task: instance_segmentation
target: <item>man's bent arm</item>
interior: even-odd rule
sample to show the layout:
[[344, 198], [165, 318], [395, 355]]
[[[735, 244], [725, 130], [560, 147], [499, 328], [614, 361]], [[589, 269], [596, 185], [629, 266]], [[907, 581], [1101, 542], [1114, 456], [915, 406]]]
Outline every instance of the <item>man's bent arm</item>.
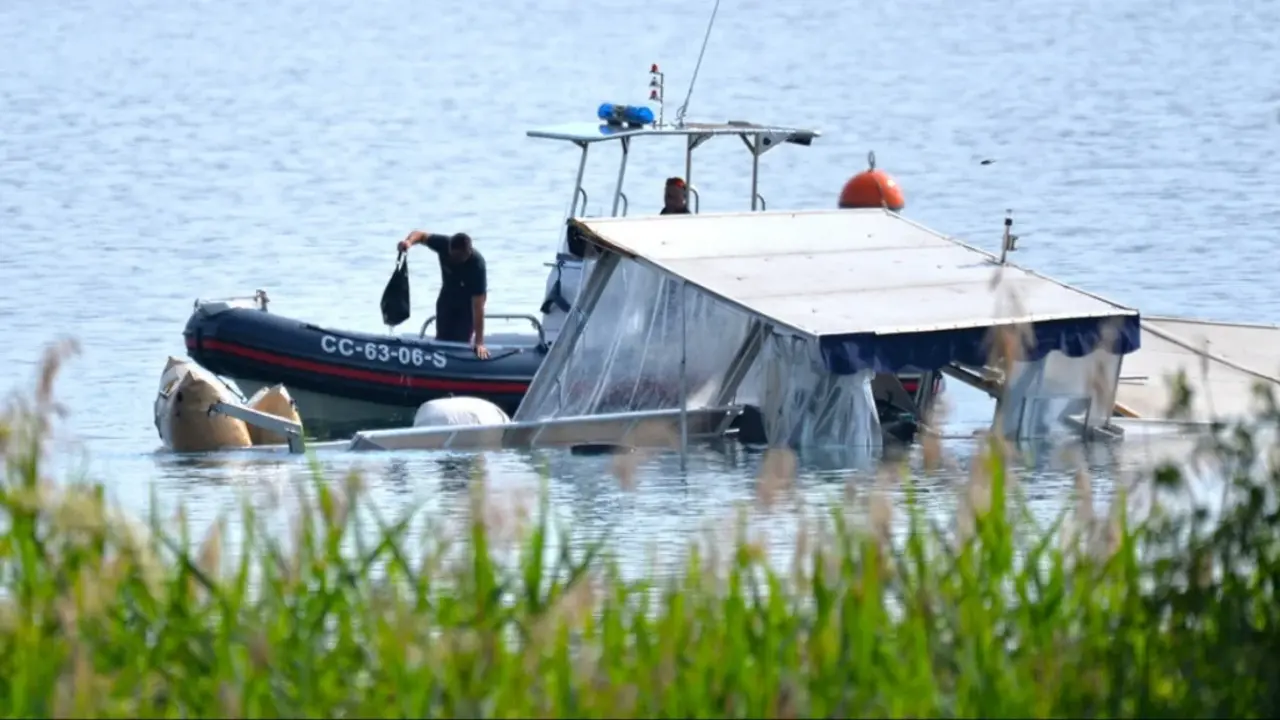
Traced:
[[474, 345], [484, 345], [484, 340], [485, 320], [484, 315], [485, 303], [488, 296], [484, 294], [472, 296], [472, 308], [474, 332]]
[[425, 245], [430, 249], [438, 253], [447, 251], [449, 239], [449, 236], [435, 233], [428, 233], [418, 230], [414, 230], [409, 235], [407, 239], [409, 245]]

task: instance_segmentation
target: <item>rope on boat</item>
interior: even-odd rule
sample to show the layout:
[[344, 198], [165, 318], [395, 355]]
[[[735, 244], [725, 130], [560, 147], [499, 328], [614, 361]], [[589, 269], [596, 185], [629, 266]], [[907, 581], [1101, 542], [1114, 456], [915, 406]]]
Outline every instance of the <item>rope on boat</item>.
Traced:
[[720, 0], [716, 0], [713, 9], [704, 38], [691, 80], [689, 88], [684, 101], [677, 110], [676, 125], [683, 126], [688, 107], [705, 52], [718, 10], [720, 4]]

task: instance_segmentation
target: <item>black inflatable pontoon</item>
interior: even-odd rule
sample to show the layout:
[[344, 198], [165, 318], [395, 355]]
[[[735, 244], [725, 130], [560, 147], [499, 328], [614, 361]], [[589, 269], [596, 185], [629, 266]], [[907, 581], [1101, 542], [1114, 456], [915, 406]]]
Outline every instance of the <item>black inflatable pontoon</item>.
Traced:
[[[548, 349], [535, 318], [528, 317], [539, 330], [536, 334], [490, 334], [486, 343], [492, 357], [481, 361], [469, 346], [410, 335], [376, 334], [337, 330], [274, 314], [259, 307], [245, 307], [218, 301], [198, 303], [183, 332], [188, 356], [211, 372], [235, 380], [247, 394], [263, 385], [283, 383], [295, 397], [305, 425], [327, 425], [318, 410], [306, 407], [346, 400], [366, 406], [383, 406], [392, 411], [386, 422], [393, 423], [412, 416], [422, 402], [458, 394], [483, 398], [514, 414]], [[303, 401], [309, 395], [324, 397], [323, 403]]]

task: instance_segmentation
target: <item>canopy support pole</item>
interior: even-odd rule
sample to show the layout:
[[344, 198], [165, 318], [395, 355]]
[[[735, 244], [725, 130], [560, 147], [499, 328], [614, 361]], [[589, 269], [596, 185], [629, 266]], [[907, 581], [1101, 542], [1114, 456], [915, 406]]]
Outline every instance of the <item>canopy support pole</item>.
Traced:
[[687, 309], [688, 295], [687, 290], [688, 284], [682, 279], [680, 283], [680, 306], [681, 350], [679, 367], [680, 399], [680, 415], [679, 419], [680, 435], [680, 469], [683, 474], [687, 469], [688, 433], [688, 424], [687, 361]]

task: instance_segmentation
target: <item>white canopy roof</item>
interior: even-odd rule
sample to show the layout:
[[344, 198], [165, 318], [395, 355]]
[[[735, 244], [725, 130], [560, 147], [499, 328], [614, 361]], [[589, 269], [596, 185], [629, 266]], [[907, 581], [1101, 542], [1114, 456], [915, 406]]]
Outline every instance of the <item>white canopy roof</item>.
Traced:
[[1000, 266], [994, 257], [883, 209], [736, 213], [576, 219], [596, 243], [675, 275], [753, 314], [815, 337], [866, 333], [885, 334], [910, 333], [1062, 319], [1138, 316], [1135, 311], [1014, 265]]

